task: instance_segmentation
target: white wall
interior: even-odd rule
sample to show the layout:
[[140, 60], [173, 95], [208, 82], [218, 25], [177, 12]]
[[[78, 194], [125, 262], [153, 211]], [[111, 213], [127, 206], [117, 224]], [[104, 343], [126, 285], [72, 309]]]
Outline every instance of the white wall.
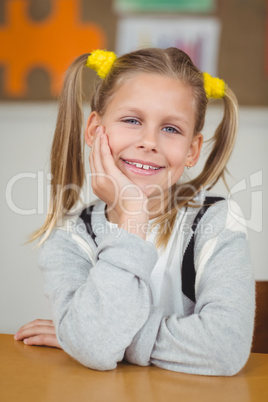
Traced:
[[[37, 266], [37, 252], [32, 245], [24, 245], [28, 235], [42, 224], [45, 217], [47, 205], [48, 182], [46, 176], [49, 170], [49, 154], [57, 111], [57, 104], [39, 103], [34, 104], [24, 104], [18, 103], [0, 104], [1, 166], [1, 205], [2, 217], [0, 287], [0, 333], [13, 333], [23, 324], [36, 318], [50, 318], [49, 304], [43, 294], [43, 280]], [[240, 204], [248, 223], [249, 241], [256, 280], [268, 280], [267, 253], [268, 248], [266, 244], [267, 234], [267, 209], [264, 208], [267, 203], [267, 186], [268, 112], [268, 108], [258, 109], [242, 108], [240, 112], [240, 127], [237, 143], [229, 164], [229, 169], [233, 176], [227, 180], [233, 192], [237, 184], [235, 198]], [[212, 109], [208, 114], [205, 131], [211, 133], [218, 123], [220, 113], [219, 109]], [[214, 191], [227, 194], [223, 184], [219, 182]], [[191, 174], [197, 173], [202, 165], [204, 159], [200, 160], [199, 166], [192, 169]]]

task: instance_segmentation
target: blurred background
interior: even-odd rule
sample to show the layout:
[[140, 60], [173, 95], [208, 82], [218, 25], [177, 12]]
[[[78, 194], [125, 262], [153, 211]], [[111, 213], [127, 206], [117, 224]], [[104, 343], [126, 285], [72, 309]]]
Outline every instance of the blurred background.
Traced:
[[[254, 271], [256, 281], [268, 281], [267, 252], [267, 180], [268, 120], [268, 0], [39, 0], [0, 0], [0, 69], [1, 201], [2, 218], [0, 284], [0, 333], [14, 333], [23, 324], [36, 318], [50, 318], [49, 304], [43, 293], [43, 281], [37, 265], [38, 250], [25, 243], [29, 235], [43, 224], [47, 212], [50, 182], [49, 167], [49, 155], [57, 113], [57, 100], [66, 68], [78, 56], [98, 48], [104, 48], [115, 51], [118, 55], [142, 47], [164, 47], [174, 46], [185, 50], [201, 70], [224, 79], [237, 95], [240, 107], [240, 124], [237, 143], [228, 165], [231, 175], [227, 177], [229, 193], [221, 182], [216, 185], [214, 192], [231, 196], [238, 201], [245, 216]], [[221, 116], [221, 102], [214, 102], [209, 109], [203, 134], [207, 140], [216, 128]], [[95, 76], [95, 72], [89, 71], [85, 73], [86, 94], [89, 100]], [[195, 176], [201, 169], [208, 151], [205, 146], [200, 162], [189, 172]], [[85, 203], [93, 198], [90, 183], [86, 183], [83, 193]], [[89, 106], [85, 102], [85, 118], [90, 112]]]

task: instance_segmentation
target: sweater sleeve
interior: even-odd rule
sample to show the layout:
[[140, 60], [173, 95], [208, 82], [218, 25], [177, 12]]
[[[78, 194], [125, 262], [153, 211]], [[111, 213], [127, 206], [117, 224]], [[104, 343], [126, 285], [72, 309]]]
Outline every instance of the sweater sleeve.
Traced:
[[229, 211], [227, 202], [223, 201], [211, 206], [200, 222], [195, 241], [196, 293], [196, 303], [192, 315], [181, 317], [176, 315], [162, 316], [159, 308], [152, 308], [147, 322], [137, 334], [126, 353], [128, 360], [134, 363], [144, 365], [153, 364], [161, 368], [188, 373], [208, 375], [221, 375], [228, 376], [236, 374], [244, 366], [250, 353], [253, 331], [255, 304], [255, 284], [251, 267], [247, 240], [244, 226], [237, 222]]
[[39, 259], [39, 264], [45, 279], [45, 292], [51, 303], [54, 322], [59, 343], [66, 352], [85, 366], [99, 370], [107, 370], [114, 369], [119, 361], [123, 359], [126, 347], [131, 343], [134, 336], [147, 320], [150, 309], [150, 297], [148, 285], [149, 277], [157, 259], [157, 251], [153, 245], [122, 229], [115, 235], [110, 233], [103, 240], [96, 250], [96, 261], [93, 266], [87, 255], [72, 238], [71, 234], [56, 229], [42, 247]]

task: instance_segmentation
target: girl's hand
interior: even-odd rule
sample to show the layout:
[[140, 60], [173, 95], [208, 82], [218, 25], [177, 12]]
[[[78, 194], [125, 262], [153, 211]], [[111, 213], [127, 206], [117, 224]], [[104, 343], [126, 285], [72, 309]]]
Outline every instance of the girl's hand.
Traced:
[[55, 328], [52, 320], [37, 319], [33, 321], [22, 326], [14, 336], [14, 340], [22, 340], [26, 345], [47, 346], [62, 349], [57, 340]]
[[[148, 197], [142, 192], [141, 188], [136, 185], [128, 178], [121, 171], [115, 164], [108, 142], [108, 137], [104, 132], [104, 128], [101, 126], [93, 142], [89, 159], [92, 176], [92, 187], [95, 194], [107, 204], [109, 208], [117, 213], [118, 223], [119, 227], [123, 227], [130, 232], [136, 233], [145, 239], [146, 234], [140, 234], [141, 230], [137, 228], [142, 223], [148, 223], [149, 218], [147, 208]], [[131, 225], [127, 224], [131, 221]]]

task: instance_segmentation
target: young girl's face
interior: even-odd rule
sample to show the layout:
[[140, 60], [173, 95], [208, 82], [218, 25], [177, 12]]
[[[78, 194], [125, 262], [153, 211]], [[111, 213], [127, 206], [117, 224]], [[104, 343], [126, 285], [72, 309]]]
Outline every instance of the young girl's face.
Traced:
[[134, 183], [140, 187], [149, 198], [167, 195], [168, 188], [178, 181], [182, 174], [186, 165], [195, 164], [199, 156], [202, 143], [202, 135], [193, 136], [195, 123], [195, 103], [191, 89], [173, 78], [154, 74], [140, 73], [127, 79], [119, 88], [110, 101], [104, 114], [99, 120], [99, 124], [104, 126], [109, 139], [109, 143], [116, 166]]

